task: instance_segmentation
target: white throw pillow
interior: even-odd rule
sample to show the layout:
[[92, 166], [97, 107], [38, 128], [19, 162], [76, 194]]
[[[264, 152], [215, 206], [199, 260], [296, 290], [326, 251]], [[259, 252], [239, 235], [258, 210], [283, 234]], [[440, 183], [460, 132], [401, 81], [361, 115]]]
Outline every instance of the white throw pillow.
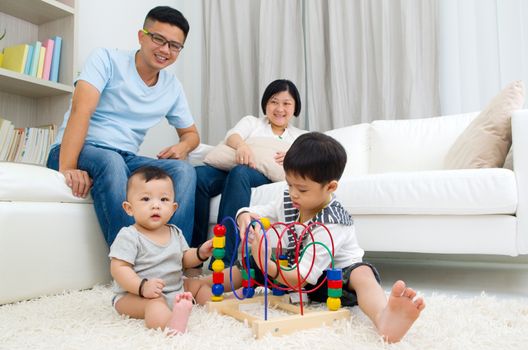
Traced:
[[[273, 182], [282, 181], [285, 177], [283, 167], [275, 162], [274, 157], [277, 152], [286, 152], [291, 145], [287, 142], [270, 137], [252, 137], [244, 141], [250, 148], [254, 156], [257, 170], [263, 174]], [[206, 164], [222, 170], [227, 171], [231, 170], [237, 164], [235, 160], [236, 151], [223, 143], [220, 143], [207, 154], [204, 160], [205, 165]]]

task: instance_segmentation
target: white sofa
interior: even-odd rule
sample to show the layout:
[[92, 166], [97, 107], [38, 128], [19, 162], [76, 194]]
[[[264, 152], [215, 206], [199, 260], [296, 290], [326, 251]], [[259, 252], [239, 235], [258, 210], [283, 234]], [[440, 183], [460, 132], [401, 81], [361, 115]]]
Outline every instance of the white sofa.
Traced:
[[[353, 214], [360, 243], [366, 251], [435, 253], [440, 254], [475, 254], [513, 256], [528, 253], [528, 110], [515, 111], [512, 122], [514, 153], [514, 169], [443, 170], [443, 161], [449, 147], [477, 113], [413, 120], [379, 121], [337, 129], [327, 132], [345, 145], [348, 155], [348, 162], [337, 193], [344, 206]], [[73, 197], [61, 174], [43, 167], [0, 162], [0, 277], [0, 304], [57, 292], [67, 289], [83, 289], [110, 280], [107, 255], [108, 249], [99, 228], [90, 198], [82, 200]], [[282, 192], [285, 183], [275, 183], [253, 189], [252, 204], [265, 203]], [[215, 222], [219, 197], [212, 201], [210, 224]], [[199, 161], [208, 147], [203, 144], [192, 156], [193, 161]]]
[[[337, 191], [338, 199], [353, 216], [359, 241], [362, 247], [368, 252], [400, 252], [446, 254], [471, 254], [515, 256], [528, 253], [528, 110], [519, 110], [514, 113], [512, 124], [514, 154], [513, 170], [504, 168], [444, 170], [444, 157], [457, 137], [479, 112], [423, 119], [379, 121], [331, 130], [326, 133], [341, 142], [347, 151], [348, 161]], [[283, 182], [253, 188], [251, 204], [263, 204], [279, 197], [285, 187]], [[213, 198], [210, 220], [210, 224], [215, 223], [220, 197]]]

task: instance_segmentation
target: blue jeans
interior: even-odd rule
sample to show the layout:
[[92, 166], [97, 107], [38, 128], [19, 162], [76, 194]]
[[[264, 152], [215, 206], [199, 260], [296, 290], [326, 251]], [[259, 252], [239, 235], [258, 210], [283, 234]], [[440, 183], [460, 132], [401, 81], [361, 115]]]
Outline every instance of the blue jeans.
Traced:
[[[78, 162], [78, 168], [87, 172], [93, 181], [91, 192], [97, 217], [104, 236], [110, 247], [120, 229], [134, 223], [133, 218], [127, 215], [122, 207], [122, 203], [126, 198], [126, 186], [129, 175], [138, 168], [149, 165], [160, 167], [170, 174], [174, 183], [176, 197], [179, 207], [169, 222], [178, 226], [182, 231], [187, 242], [191, 242], [194, 208], [194, 200], [196, 181], [196, 175], [194, 169], [188, 162], [170, 159], [155, 159], [136, 155], [130, 152], [89, 144], [85, 144], [79, 155]], [[59, 163], [60, 145], [50, 150], [47, 166], [58, 171]]]
[[[220, 170], [210, 166], [206, 165], [196, 167], [197, 182], [196, 187], [193, 237], [192, 246], [196, 246], [201, 243], [207, 240], [208, 232], [208, 225], [210, 213], [210, 199], [221, 193], [221, 200], [217, 220], [219, 224], [225, 217], [229, 216], [235, 218], [236, 213], [240, 208], [249, 206], [251, 197], [251, 188], [260, 186], [272, 182], [259, 171], [244, 165], [237, 165], [228, 172]], [[230, 223], [226, 223], [226, 241], [224, 263], [229, 264], [231, 257], [233, 253], [236, 240], [235, 231]]]

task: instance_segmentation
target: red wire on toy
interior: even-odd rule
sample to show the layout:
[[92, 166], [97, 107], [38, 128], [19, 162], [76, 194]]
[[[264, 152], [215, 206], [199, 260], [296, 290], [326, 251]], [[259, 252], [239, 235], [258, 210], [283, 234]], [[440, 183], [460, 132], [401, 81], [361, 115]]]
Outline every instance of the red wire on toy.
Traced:
[[[273, 288], [276, 288], [282, 290], [291, 290], [299, 293], [300, 305], [300, 312], [303, 316], [303, 309], [302, 290], [301, 286], [305, 283], [314, 266], [316, 253], [314, 244], [311, 264], [305, 278], [302, 280], [299, 269], [300, 247], [305, 235], [310, 234], [311, 242], [315, 243], [314, 237], [311, 229], [315, 226], [322, 227], [327, 233], [331, 242], [331, 261], [334, 254], [334, 243], [332, 235], [326, 226], [319, 222], [314, 222], [307, 226], [302, 223], [296, 222], [288, 224], [280, 222], [276, 222], [269, 227], [271, 228], [264, 232], [259, 241], [259, 247], [258, 258], [259, 266], [263, 267], [261, 252], [265, 233], [266, 235], [272, 228], [279, 239], [276, 249], [276, 256], [280, 256], [282, 252], [282, 236], [289, 231], [287, 230], [292, 230], [295, 244], [295, 250], [294, 261], [297, 274], [297, 279], [298, 283], [294, 288], [284, 277], [282, 269], [280, 267], [278, 259], [276, 259], [277, 268], [280, 275], [288, 288], [279, 286], [273, 283], [267, 275], [264, 277], [268, 279], [268, 284], [271, 284]], [[327, 279], [326, 275], [325, 277], [320, 283], [310, 290], [306, 290], [305, 292], [310, 293], [317, 290], [324, 284]], [[304, 227], [298, 239], [295, 229], [296, 224]], [[277, 231], [276, 226], [282, 226], [286, 226], [280, 234]], [[244, 245], [242, 245], [242, 257], [244, 257]], [[245, 259], [242, 259], [243, 265], [246, 270]], [[261, 286], [263, 285], [255, 281], [257, 285]]]

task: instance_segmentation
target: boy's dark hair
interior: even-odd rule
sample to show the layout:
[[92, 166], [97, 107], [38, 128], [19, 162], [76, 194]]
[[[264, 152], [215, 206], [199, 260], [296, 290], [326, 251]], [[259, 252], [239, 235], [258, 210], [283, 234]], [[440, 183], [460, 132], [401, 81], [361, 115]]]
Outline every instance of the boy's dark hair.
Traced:
[[266, 106], [270, 98], [274, 95], [281, 92], [285, 91], [289, 92], [292, 96], [295, 102], [294, 116], [296, 117], [300, 114], [301, 108], [301, 100], [299, 92], [297, 88], [294, 83], [288, 80], [284, 79], [279, 79], [270, 83], [265, 90], [262, 97], [261, 104], [262, 110], [265, 115], [266, 113]]
[[128, 192], [131, 180], [134, 176], [138, 176], [142, 178], [146, 183], [154, 179], [168, 179], [172, 182], [171, 176], [164, 170], [158, 167], [152, 166], [145, 166], [137, 169], [131, 174], [127, 182], [127, 187], [126, 191]]
[[285, 172], [293, 174], [314, 181], [323, 185], [328, 183], [333, 180], [339, 180], [343, 173], [347, 160], [347, 155], [343, 146], [336, 140], [329, 136], [319, 132], [310, 132], [302, 135], [297, 138], [286, 153], [283, 163]]
[[171, 7], [167, 6], [157, 6], [149, 11], [145, 19], [144, 24], [144, 29], [149, 25], [149, 21], [156, 21], [173, 25], [179, 27], [184, 33], [186, 39], [190, 28], [188, 22], [181, 12]]

